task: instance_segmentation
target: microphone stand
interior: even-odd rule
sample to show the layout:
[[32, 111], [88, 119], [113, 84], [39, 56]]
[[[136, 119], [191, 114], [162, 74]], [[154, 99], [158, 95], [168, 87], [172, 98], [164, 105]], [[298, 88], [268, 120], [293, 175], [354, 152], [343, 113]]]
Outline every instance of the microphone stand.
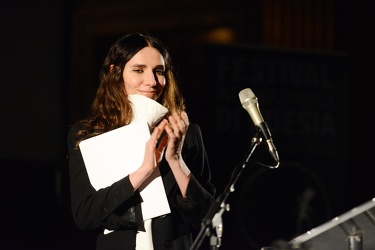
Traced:
[[[222, 215], [224, 211], [229, 211], [229, 204], [226, 204], [226, 201], [230, 193], [235, 191], [234, 186], [248, 162], [256, 147], [261, 143], [262, 139], [259, 135], [259, 131], [258, 130], [252, 140], [251, 146], [248, 154], [243, 163], [238, 165], [237, 166], [232, 173], [231, 178], [227, 185], [222, 194], [219, 195], [206, 214], [202, 221], [201, 229], [191, 247], [190, 250], [194, 250], [199, 249], [204, 239], [204, 236], [210, 236], [210, 249], [214, 250], [218, 249], [221, 245], [221, 239], [223, 231], [222, 219]], [[215, 232], [212, 231], [215, 227]]]

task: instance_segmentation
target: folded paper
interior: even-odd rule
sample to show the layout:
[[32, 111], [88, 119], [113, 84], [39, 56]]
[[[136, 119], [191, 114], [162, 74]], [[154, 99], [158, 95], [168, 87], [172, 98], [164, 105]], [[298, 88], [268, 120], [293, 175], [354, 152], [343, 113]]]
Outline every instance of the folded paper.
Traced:
[[[166, 108], [149, 98], [139, 95], [128, 96], [132, 103], [134, 115], [134, 119], [130, 124], [82, 141], [79, 145], [89, 177], [91, 183], [96, 190], [107, 187], [126, 176], [140, 167], [143, 161], [146, 143], [150, 137], [150, 128], [154, 127], [168, 111]], [[161, 177], [158, 168], [153, 173], [142, 185], [139, 189], [143, 200], [141, 204], [143, 217], [144, 220], [170, 213], [170, 209]]]

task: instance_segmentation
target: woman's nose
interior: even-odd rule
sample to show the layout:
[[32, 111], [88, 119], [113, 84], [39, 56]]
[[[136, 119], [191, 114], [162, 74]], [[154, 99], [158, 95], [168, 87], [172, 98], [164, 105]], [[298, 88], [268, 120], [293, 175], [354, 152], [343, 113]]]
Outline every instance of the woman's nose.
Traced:
[[146, 83], [152, 86], [155, 86], [157, 82], [157, 78], [155, 73], [153, 72], [148, 72], [147, 74]]

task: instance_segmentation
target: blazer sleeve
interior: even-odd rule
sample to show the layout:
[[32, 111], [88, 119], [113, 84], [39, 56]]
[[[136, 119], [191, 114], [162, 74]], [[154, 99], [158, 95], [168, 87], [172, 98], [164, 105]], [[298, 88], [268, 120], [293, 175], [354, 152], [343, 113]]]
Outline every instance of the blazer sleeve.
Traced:
[[137, 221], [134, 215], [134, 206], [140, 202], [140, 197], [139, 193], [134, 191], [128, 175], [108, 187], [97, 190], [91, 185], [89, 178], [83, 159], [82, 155], [79, 149], [75, 148], [76, 140], [75, 136], [80, 126], [76, 124], [69, 129], [68, 138], [68, 156], [70, 187], [71, 209], [74, 220], [78, 227], [83, 230], [103, 228], [112, 229], [128, 228], [133, 227], [135, 222]]
[[176, 194], [176, 205], [188, 218], [194, 228], [198, 228], [200, 225], [203, 218], [214, 201], [215, 193], [216, 191], [214, 186], [211, 182], [211, 172], [206, 152], [200, 127], [196, 124], [190, 124], [185, 140], [184, 149], [183, 147], [182, 155], [191, 172], [191, 177], [188, 185], [186, 198]]

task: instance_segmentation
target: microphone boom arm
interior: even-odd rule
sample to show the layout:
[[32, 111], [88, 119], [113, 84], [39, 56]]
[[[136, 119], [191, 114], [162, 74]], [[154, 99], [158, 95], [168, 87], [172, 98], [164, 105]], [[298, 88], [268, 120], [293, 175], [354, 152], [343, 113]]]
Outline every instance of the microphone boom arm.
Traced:
[[[233, 171], [230, 179], [222, 194], [219, 195], [206, 214], [202, 221], [200, 232], [198, 234], [190, 249], [190, 250], [194, 250], [199, 249], [204, 239], [204, 236], [209, 236], [211, 237], [210, 241], [211, 249], [218, 249], [221, 245], [221, 239], [223, 232], [222, 218], [221, 217], [224, 211], [229, 211], [229, 206], [226, 201], [230, 193], [234, 192], [235, 188], [234, 189], [235, 184], [239, 178], [243, 170], [246, 166], [256, 147], [261, 143], [262, 139], [259, 135], [259, 131], [257, 131], [255, 135], [252, 139], [252, 142], [248, 153], [244, 161], [236, 166]], [[216, 228], [216, 232], [212, 232], [214, 227]]]

